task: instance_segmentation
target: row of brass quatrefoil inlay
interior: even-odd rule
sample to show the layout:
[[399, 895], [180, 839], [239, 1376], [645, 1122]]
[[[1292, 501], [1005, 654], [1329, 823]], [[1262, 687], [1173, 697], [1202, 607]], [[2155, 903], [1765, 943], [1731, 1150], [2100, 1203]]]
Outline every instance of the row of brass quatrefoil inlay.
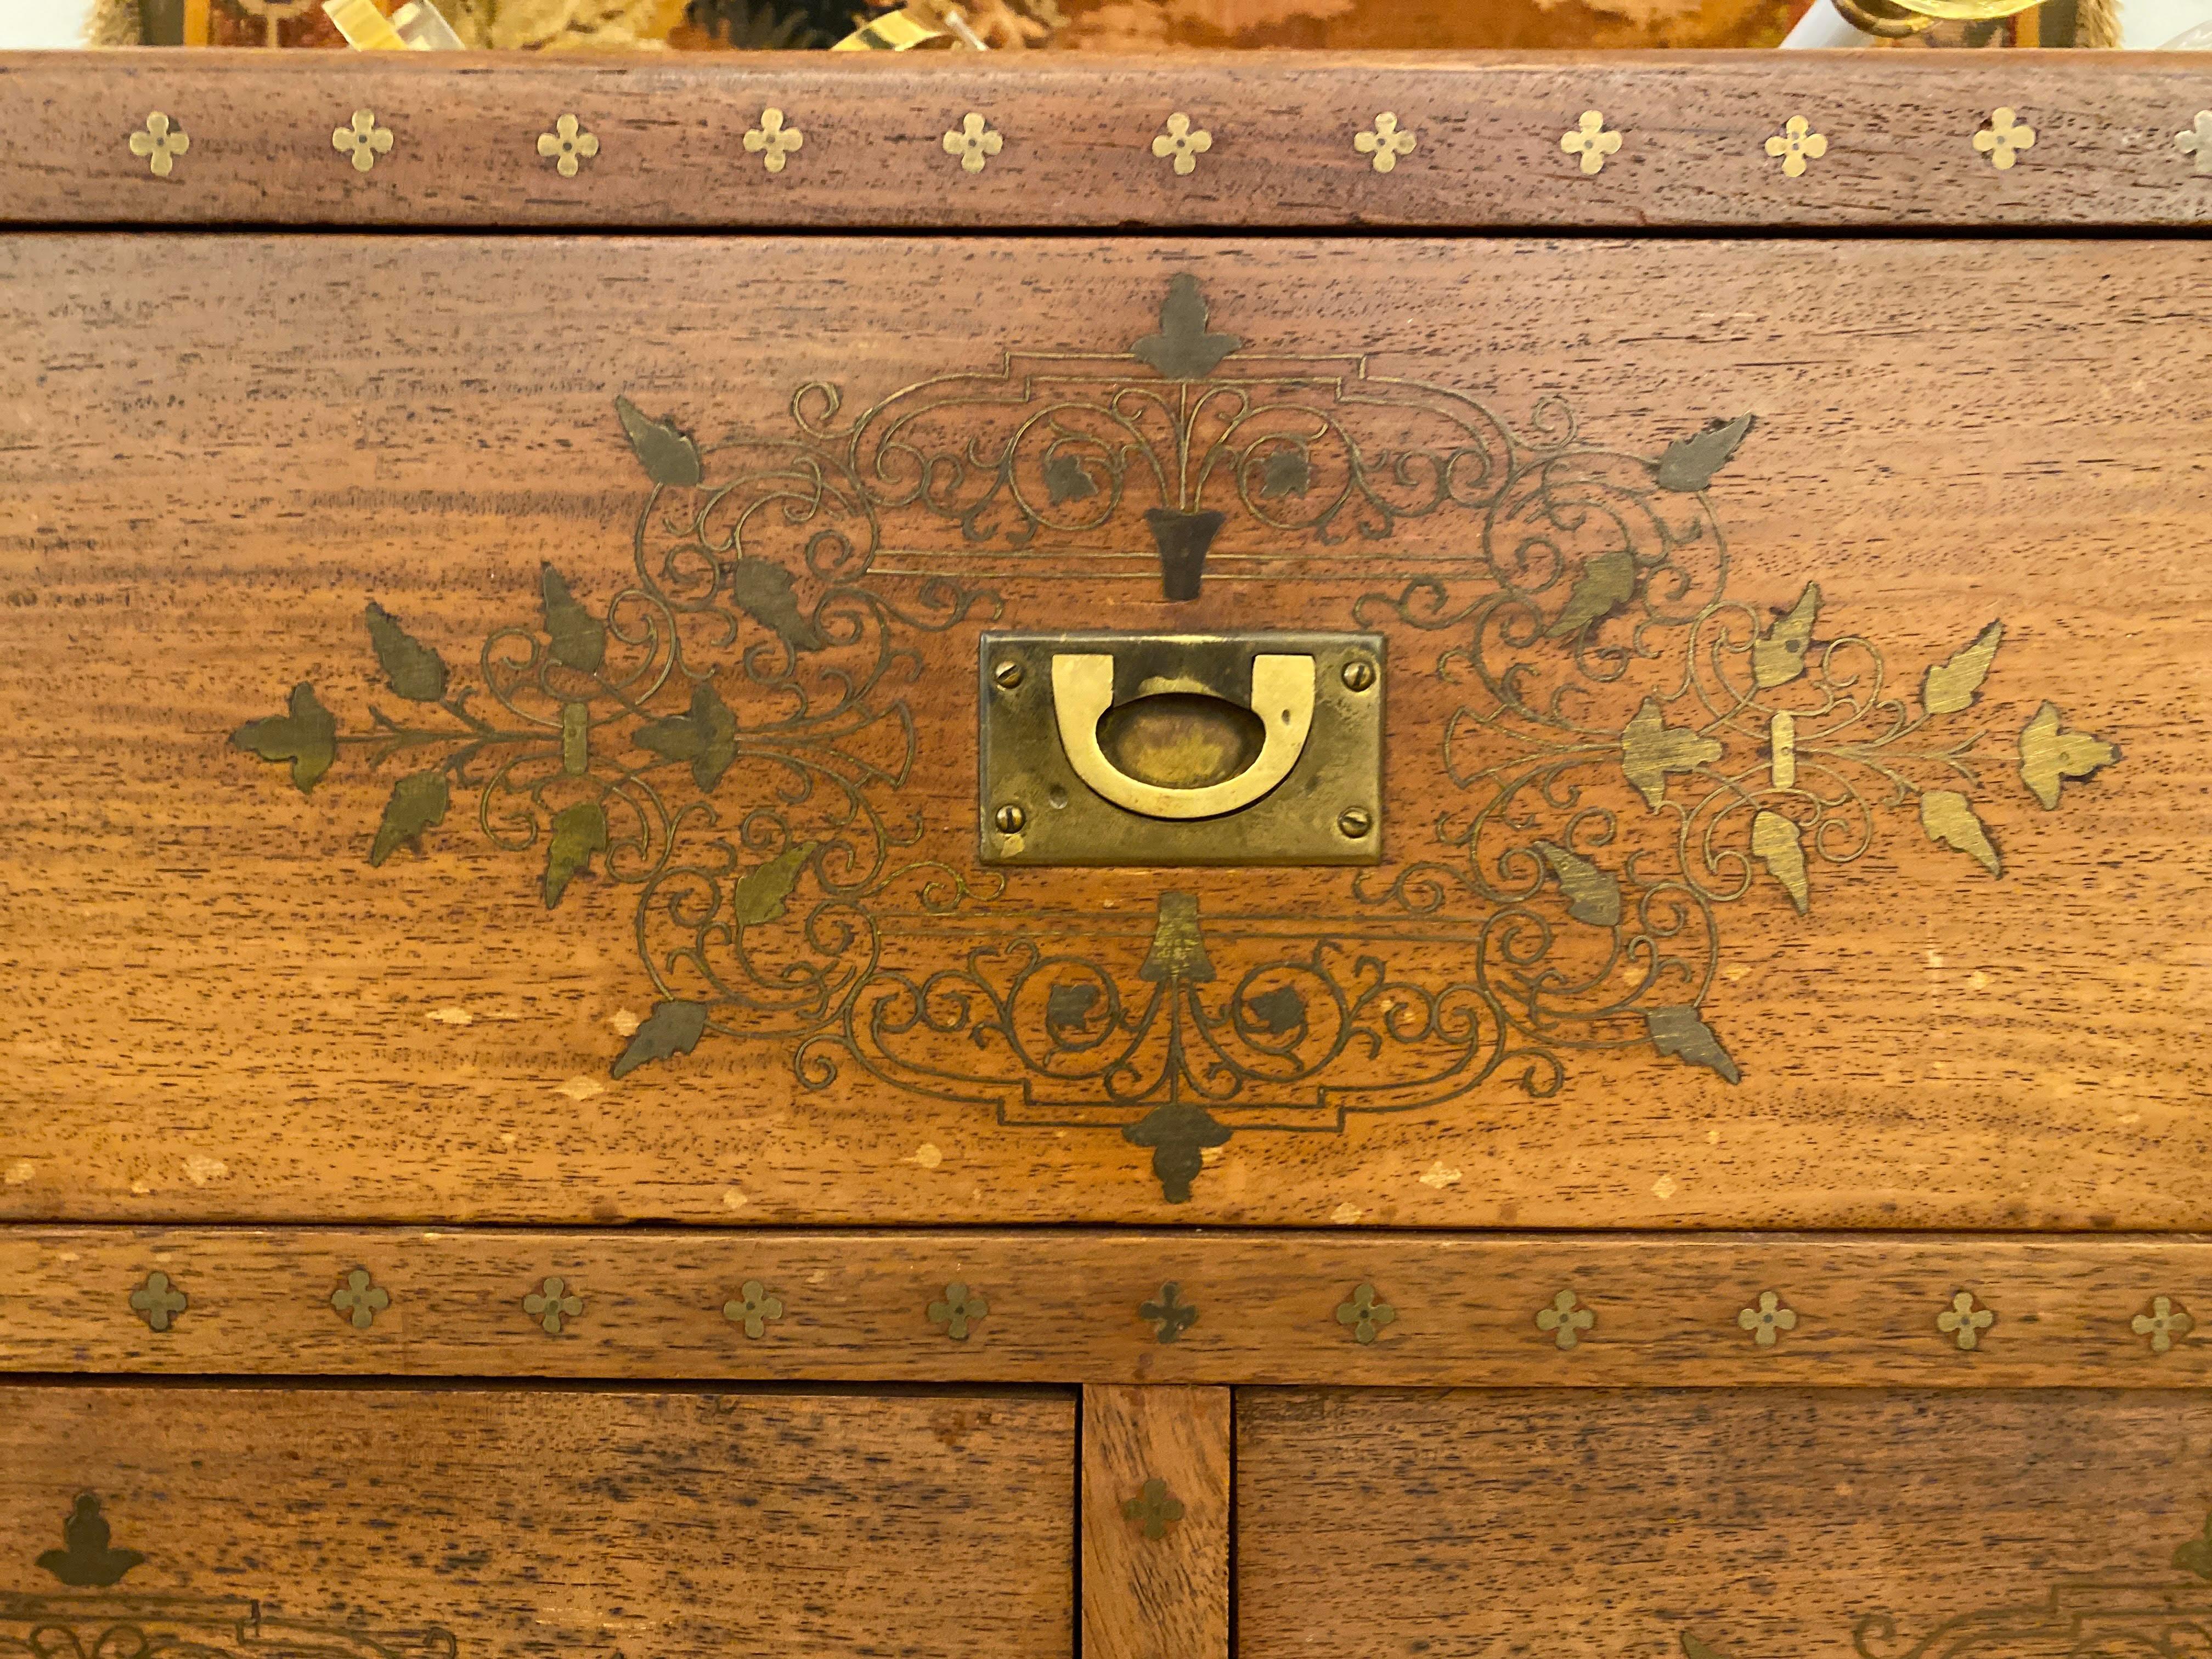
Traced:
[[[963, 174], [979, 174], [1006, 149], [1007, 138], [984, 112], [969, 111], [939, 136], [939, 143]], [[1559, 149], [1576, 160], [1579, 176], [1595, 176], [1627, 143], [1623, 131], [1598, 110], [1588, 110], [1559, 136]], [[1170, 113], [1146, 146], [1176, 177], [1189, 177], [1214, 147], [1213, 132], [1182, 111]], [[2010, 106], [1997, 106], [1967, 135], [1973, 149], [1997, 170], [2009, 169], [2038, 140], [2037, 131]], [[1352, 151], [1368, 159], [1374, 173], [1389, 175], [1419, 147], [1419, 137], [1393, 112], [1382, 112], [1348, 137]], [[396, 146], [395, 131], [366, 106], [331, 130], [331, 149], [356, 171], [366, 174]], [[535, 149], [563, 177], [573, 178], [600, 153], [600, 141], [574, 112], [564, 112], [534, 138]], [[758, 158], [764, 173], [780, 175], [805, 145], [805, 133], [776, 106], [768, 106], [739, 141], [745, 154]], [[153, 177], [168, 179], [191, 144], [188, 132], [164, 112], [152, 111], [127, 140], [131, 154], [145, 161]], [[1760, 147], [1790, 180], [1829, 153], [1832, 140], [1802, 114], [1791, 114]], [[2173, 140], [2179, 153], [2195, 157], [2197, 173], [2212, 173], [2212, 111], [2199, 111]]]
[[[1598, 1314], [1569, 1287], [1562, 1290], [1533, 1316], [1532, 1327], [1565, 1352], [1593, 1337]], [[931, 1327], [953, 1340], [967, 1340], [991, 1310], [987, 1296], [964, 1282], [952, 1281], [923, 1310]], [[520, 1299], [523, 1314], [548, 1335], [561, 1335], [568, 1322], [584, 1316], [586, 1305], [574, 1280], [550, 1275]], [[1399, 1309], [1382, 1298], [1371, 1281], [1361, 1283], [1334, 1310], [1334, 1321], [1360, 1346], [1369, 1346], [1399, 1319]], [[1962, 1352], [1976, 1351], [1997, 1319], [1972, 1291], [1960, 1290], [1932, 1317], [1933, 1328]], [[327, 1299], [333, 1310], [355, 1329], [367, 1331], [394, 1300], [366, 1268], [349, 1269]], [[721, 1306], [722, 1316], [750, 1339], [759, 1340], [788, 1312], [781, 1294], [754, 1278]], [[153, 1332], [167, 1332], [190, 1308], [189, 1296], [163, 1272], [155, 1271], [129, 1295], [129, 1305]], [[1734, 1322], [1759, 1349], [1770, 1349], [1801, 1322], [1778, 1291], [1767, 1290], [1736, 1315]], [[2152, 1352], [2161, 1355], [2193, 1328], [2193, 1317], [2170, 1297], [2160, 1294], [2129, 1321], [2133, 1334], [2146, 1338]], [[1159, 1343], [1174, 1343], [1199, 1322], [1199, 1309], [1182, 1300], [1180, 1284], [1170, 1281], [1136, 1309], [1138, 1319], [1153, 1327]]]

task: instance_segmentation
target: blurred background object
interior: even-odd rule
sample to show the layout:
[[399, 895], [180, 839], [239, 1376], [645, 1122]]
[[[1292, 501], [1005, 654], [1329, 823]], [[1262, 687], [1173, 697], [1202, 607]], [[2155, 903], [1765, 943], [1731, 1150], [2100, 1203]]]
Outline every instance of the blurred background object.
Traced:
[[[2045, 0], [2013, 15], [1932, 18], [1913, 14], [1942, 8], [1941, 0], [441, 0], [440, 7], [465, 46], [530, 49], [714, 51], [829, 48], [872, 21], [880, 26], [868, 45], [952, 46], [944, 15], [949, 9], [988, 48], [1139, 52], [1184, 48], [1438, 49], [1753, 48], [1791, 45], [1873, 46], [1913, 51], [1934, 46], [2161, 46], [2195, 27], [2212, 27], [2212, 0]], [[316, 0], [0, 0], [0, 45], [162, 44], [343, 47], [344, 40]], [[921, 27], [879, 24], [899, 10]], [[1885, 39], [1863, 32], [1845, 19], [1879, 26]], [[400, 0], [362, 0], [389, 14]]]

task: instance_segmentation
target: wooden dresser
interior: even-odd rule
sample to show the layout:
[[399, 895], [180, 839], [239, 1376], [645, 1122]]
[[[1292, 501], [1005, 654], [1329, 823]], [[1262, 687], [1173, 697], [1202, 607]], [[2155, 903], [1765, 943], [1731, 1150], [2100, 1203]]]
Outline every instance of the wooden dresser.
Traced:
[[2046, 53], [1433, 58], [539, 59], [157, 52], [0, 59], [0, 1655], [19, 1659], [705, 1659], [726, 1656], [1145, 1659], [2202, 1659], [2212, 1614], [2212, 892], [2211, 60]]

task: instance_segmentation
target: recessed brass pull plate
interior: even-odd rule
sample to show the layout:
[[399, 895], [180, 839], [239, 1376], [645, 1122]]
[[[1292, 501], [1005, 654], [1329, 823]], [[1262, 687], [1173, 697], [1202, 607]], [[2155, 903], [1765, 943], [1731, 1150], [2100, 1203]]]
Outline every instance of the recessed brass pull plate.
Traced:
[[1073, 633], [982, 635], [979, 668], [981, 856], [986, 864], [1145, 866], [1369, 864], [1380, 860], [1383, 639], [1376, 634], [1260, 633], [1221, 635]]

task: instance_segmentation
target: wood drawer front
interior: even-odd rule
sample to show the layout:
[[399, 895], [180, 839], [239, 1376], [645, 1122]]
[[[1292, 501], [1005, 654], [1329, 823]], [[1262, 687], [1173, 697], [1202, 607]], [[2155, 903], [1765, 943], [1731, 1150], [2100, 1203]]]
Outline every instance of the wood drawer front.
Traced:
[[[46, 1218], [805, 1222], [1212, 1220], [1290, 1224], [2186, 1227], [2205, 1221], [2207, 782], [2212, 680], [2199, 431], [2212, 350], [2196, 245], [2175, 241], [373, 237], [21, 234], [0, 242], [0, 583], [11, 669], [0, 681], [12, 1113], [0, 1212]], [[975, 724], [983, 629], [1376, 629], [1387, 640], [1382, 865], [1373, 869], [989, 869], [978, 861]], [[1167, 603], [1147, 510], [1223, 514], [1199, 599]], [[1184, 475], [1173, 434], [1228, 406], [1267, 410], [1235, 444], [1206, 426]], [[1203, 1029], [1221, 1065], [1170, 1040]]]
[[230, 1659], [270, 1650], [331, 1659], [483, 1659], [507, 1654], [1066, 1656], [1072, 1651], [1074, 1401], [1061, 1395], [848, 1395], [460, 1389], [47, 1387], [0, 1391], [0, 1650], [110, 1657], [152, 1648]]
[[1778, 1389], [1567, 1395], [1515, 1391], [1243, 1391], [1237, 1398], [1238, 1610], [1243, 1659], [1291, 1655], [1466, 1656], [1540, 1646], [1547, 1653], [1667, 1659], [1784, 1655], [1807, 1659], [1895, 1659], [1896, 1656], [2189, 1650], [2212, 1615], [2212, 1559], [2203, 1458], [2212, 1445], [2212, 1410], [2201, 1393], [1979, 1392], [1957, 1395]]

